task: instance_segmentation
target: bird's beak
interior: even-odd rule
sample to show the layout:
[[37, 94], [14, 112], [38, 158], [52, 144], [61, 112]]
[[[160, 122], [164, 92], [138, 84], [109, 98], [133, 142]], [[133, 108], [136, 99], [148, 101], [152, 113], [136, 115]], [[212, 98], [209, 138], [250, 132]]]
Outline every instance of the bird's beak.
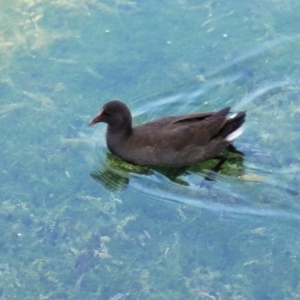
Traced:
[[88, 126], [91, 126], [102, 121], [102, 115], [103, 109], [101, 109], [98, 115], [92, 120], [90, 122]]

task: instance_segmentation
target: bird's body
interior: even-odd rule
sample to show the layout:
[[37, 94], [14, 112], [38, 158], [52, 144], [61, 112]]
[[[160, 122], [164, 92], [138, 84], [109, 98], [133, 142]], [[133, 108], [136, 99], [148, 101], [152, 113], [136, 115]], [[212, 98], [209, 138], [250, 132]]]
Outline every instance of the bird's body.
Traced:
[[241, 112], [230, 118], [225, 118], [231, 108], [225, 108], [217, 112], [200, 113], [178, 116], [172, 116], [158, 119], [132, 128], [132, 118], [129, 108], [122, 102], [115, 100], [105, 104], [98, 115], [91, 121], [89, 125], [93, 125], [99, 122], [104, 122], [108, 124], [106, 136], [107, 145], [111, 152], [128, 162], [139, 165], [160, 166], [166, 166], [187, 165], [208, 160], [215, 157], [224, 149], [231, 144], [232, 141], [242, 133], [241, 127], [245, 119], [245, 112]]

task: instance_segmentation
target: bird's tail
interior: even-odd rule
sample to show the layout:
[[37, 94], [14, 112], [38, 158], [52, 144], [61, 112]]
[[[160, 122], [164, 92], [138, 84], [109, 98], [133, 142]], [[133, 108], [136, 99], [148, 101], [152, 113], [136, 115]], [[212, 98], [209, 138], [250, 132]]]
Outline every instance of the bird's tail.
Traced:
[[238, 137], [243, 133], [243, 128], [242, 126], [245, 121], [246, 113], [247, 112], [239, 112], [239, 113], [232, 116], [227, 119], [227, 121], [223, 127], [220, 132], [220, 136], [221, 136], [229, 142], [231, 142]]

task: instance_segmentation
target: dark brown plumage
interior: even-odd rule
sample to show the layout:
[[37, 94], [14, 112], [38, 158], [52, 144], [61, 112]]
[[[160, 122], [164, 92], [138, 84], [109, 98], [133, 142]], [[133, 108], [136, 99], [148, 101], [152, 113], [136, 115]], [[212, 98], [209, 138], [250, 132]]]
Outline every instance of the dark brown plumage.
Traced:
[[107, 103], [103, 106], [99, 113], [89, 124], [89, 127], [99, 122], [103, 122], [108, 124], [106, 135], [107, 145], [111, 152], [128, 162], [139, 165], [159, 166], [170, 165], [188, 165], [214, 158], [236, 138], [242, 134], [242, 125], [245, 120], [246, 112], [240, 112], [232, 117], [226, 118], [230, 110], [229, 106], [217, 112], [198, 113], [179, 116], [172, 116], [158, 119], [132, 128], [132, 117], [129, 108], [122, 102], [115, 100]]

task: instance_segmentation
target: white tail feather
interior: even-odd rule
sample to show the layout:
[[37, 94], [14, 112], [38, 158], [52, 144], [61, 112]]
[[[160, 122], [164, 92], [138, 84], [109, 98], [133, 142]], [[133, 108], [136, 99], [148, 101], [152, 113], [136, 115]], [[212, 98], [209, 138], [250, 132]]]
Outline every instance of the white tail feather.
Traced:
[[232, 142], [234, 140], [242, 134], [244, 130], [243, 131], [243, 127], [239, 127], [238, 129], [234, 131], [230, 134], [227, 136], [225, 140], [229, 142]]
[[237, 113], [236, 113], [232, 114], [232, 115], [228, 117], [228, 119], [232, 119], [237, 116]]

